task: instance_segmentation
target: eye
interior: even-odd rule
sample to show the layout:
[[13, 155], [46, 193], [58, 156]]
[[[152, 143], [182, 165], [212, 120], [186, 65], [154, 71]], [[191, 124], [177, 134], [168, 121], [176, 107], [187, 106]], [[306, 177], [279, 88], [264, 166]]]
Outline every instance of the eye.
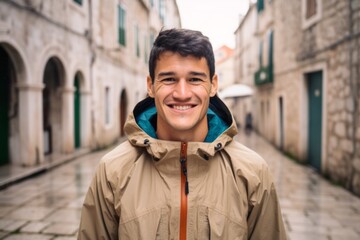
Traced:
[[165, 84], [170, 84], [175, 82], [177, 80], [174, 78], [165, 78], [160, 81]]
[[194, 83], [199, 83], [203, 82], [203, 79], [199, 78], [191, 78], [190, 77], [189, 82]]

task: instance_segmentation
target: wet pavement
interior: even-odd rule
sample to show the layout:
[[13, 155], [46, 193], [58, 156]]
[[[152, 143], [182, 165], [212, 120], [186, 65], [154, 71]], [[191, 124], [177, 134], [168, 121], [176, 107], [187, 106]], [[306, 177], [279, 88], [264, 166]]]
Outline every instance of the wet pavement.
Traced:
[[248, 136], [239, 134], [237, 139], [247, 146], [255, 150], [268, 162], [273, 174], [288, 235], [290, 240], [360, 240], [360, 199], [341, 187], [332, 184], [317, 173], [311, 167], [298, 164], [284, 155], [266, 141], [255, 134]]
[[[109, 149], [86, 155], [48, 171], [16, 184], [0, 191], [0, 239], [8, 239], [65, 240], [76, 239], [82, 202], [99, 160]], [[320, 176], [312, 169], [306, 166], [300, 165], [289, 159], [256, 134], [252, 133], [249, 137], [241, 134], [236, 137], [247, 146], [257, 151], [268, 162], [274, 177], [288, 234], [290, 240], [338, 240], [360, 240], [360, 199], [342, 188], [331, 184]]]

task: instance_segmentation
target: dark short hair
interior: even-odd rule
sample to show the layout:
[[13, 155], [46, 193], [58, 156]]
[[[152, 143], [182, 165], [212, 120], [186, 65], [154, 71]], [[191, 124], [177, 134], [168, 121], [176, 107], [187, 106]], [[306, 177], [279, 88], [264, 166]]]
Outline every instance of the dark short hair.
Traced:
[[200, 31], [196, 31], [187, 29], [170, 29], [168, 30], [162, 30], [159, 34], [155, 40], [150, 54], [149, 61], [149, 74], [154, 84], [156, 63], [162, 53], [168, 51], [181, 54], [180, 55], [185, 57], [190, 55], [199, 58], [199, 59], [203, 57], [206, 59], [209, 69], [211, 82], [215, 72], [215, 65], [214, 54], [213, 49], [208, 37], [204, 36]]

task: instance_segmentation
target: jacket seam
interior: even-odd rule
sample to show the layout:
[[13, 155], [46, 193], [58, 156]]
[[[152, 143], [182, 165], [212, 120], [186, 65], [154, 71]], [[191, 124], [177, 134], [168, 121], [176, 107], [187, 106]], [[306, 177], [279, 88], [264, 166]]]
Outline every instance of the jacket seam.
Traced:
[[157, 210], [161, 210], [162, 208], [162, 206], [157, 206], [159, 207], [152, 208], [145, 211], [141, 214], [136, 216], [132, 216], [127, 219], [125, 221], [121, 221], [120, 219], [120, 225], [122, 225], [135, 220], [140, 218], [157, 211]]
[[214, 207], [207, 204], [201, 204], [206, 207], [207, 207], [211, 210], [212, 210], [217, 213], [222, 215], [223, 216], [227, 219], [239, 225], [245, 229], [247, 229], [246, 223], [245, 225], [243, 222], [240, 222], [234, 219], [227, 214], [220, 210]]

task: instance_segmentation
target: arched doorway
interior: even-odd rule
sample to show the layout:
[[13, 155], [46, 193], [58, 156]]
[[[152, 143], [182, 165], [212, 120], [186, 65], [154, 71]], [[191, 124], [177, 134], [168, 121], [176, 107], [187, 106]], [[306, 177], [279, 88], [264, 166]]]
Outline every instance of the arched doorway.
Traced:
[[10, 58], [10, 57], [4, 48], [0, 46], [0, 110], [0, 165], [4, 165], [10, 163], [10, 143], [9, 141], [11, 133], [11, 127], [12, 123], [17, 117], [17, 98], [15, 90], [15, 86], [14, 67]]
[[81, 100], [80, 85], [81, 77], [80, 73], [78, 73], [75, 75], [74, 84], [74, 131], [74, 147], [76, 148], [80, 148], [81, 146]]
[[120, 121], [120, 136], [124, 136], [125, 132], [124, 131], [124, 127], [126, 119], [127, 113], [127, 95], [125, 89], [123, 89], [121, 93], [120, 100], [120, 117], [119, 115]]
[[48, 154], [61, 151], [62, 127], [62, 88], [64, 84], [63, 77], [64, 79], [64, 68], [62, 64], [58, 58], [53, 57], [48, 60], [46, 64], [43, 77], [43, 82], [45, 86], [43, 90], [43, 120], [44, 142], [44, 155]]

